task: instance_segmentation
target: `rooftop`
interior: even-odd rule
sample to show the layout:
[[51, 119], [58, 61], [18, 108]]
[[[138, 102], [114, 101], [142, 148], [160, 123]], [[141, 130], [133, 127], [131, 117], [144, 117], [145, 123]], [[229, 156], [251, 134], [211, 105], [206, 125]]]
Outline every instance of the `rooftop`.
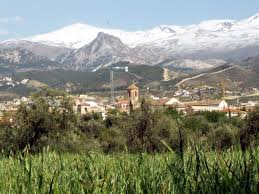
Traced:
[[133, 83], [126, 89], [130, 90], [135, 89], [140, 89]]
[[205, 99], [207, 100], [198, 101], [184, 102], [184, 105], [187, 106], [205, 106], [218, 105], [223, 101], [221, 100], [217, 100]]

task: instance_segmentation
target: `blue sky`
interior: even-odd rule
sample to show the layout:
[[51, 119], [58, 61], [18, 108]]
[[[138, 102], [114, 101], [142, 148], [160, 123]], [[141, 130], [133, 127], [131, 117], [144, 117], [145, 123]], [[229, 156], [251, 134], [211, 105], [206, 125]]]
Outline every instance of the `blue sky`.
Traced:
[[12, 38], [26, 37], [32, 35], [51, 31], [76, 22], [83, 22], [92, 25], [103, 27], [121, 28], [127, 30], [138, 30], [150, 28], [161, 24], [184, 25], [198, 23], [203, 20], [214, 19], [240, 19], [249, 17], [259, 12], [259, 0], [0, 0], [0, 40]]

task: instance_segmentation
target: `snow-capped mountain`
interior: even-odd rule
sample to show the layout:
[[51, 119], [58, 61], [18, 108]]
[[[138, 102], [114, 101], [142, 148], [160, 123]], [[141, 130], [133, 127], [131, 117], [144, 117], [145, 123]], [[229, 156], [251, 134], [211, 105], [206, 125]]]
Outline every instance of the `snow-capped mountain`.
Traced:
[[96, 37], [99, 32], [103, 32], [114, 36], [120, 38], [123, 43], [132, 48], [138, 46], [150, 48], [160, 48], [176, 55], [177, 54], [181, 55], [184, 53], [188, 54], [197, 51], [210, 49], [217, 51], [224, 49], [227, 50], [231, 50], [245, 47], [253, 45], [259, 45], [259, 13], [247, 19], [239, 20], [214, 20], [204, 21], [196, 25], [182, 26], [162, 25], [149, 30], [130, 32], [117, 29], [100, 28], [81, 23], [77, 23], [52, 32], [27, 38], [24, 39], [34, 42], [37, 42], [54, 46], [59, 46], [78, 49], [91, 42]]
[[58, 57], [57, 61], [60, 63], [65, 65], [64, 67], [72, 69], [81, 70], [90, 70], [94, 71], [100, 68], [109, 66], [110, 64], [119, 62], [120, 61], [126, 61], [131, 62], [137, 64], [145, 64], [149, 63], [150, 65], [154, 65], [164, 58], [164, 57], [157, 54], [153, 54], [151, 58], [152, 51], [144, 48], [134, 47], [136, 48], [131, 48], [124, 44], [122, 42], [120, 39], [114, 36], [100, 32], [94, 40], [88, 44], [79, 49], [72, 51]]
[[125, 45], [122, 43], [120, 39], [111, 35], [105, 34], [101, 31], [94, 40], [88, 44], [79, 49], [60, 56], [58, 59], [59, 62], [64, 64], [77, 70], [93, 70], [99, 67], [100, 66], [108, 64], [112, 62], [116, 62], [128, 58], [129, 48]]
[[241, 59], [255, 56], [259, 54], [259, 13], [249, 18], [240, 20], [214, 20], [204, 21], [198, 24], [186, 26], [162, 25], [149, 30], [131, 32], [117, 29], [100, 28], [81, 23], [77, 23], [51, 32], [22, 39], [12, 40], [8, 40], [0, 43], [0, 49], [23, 48], [32, 52], [33, 54], [46, 57], [50, 60], [55, 60], [65, 66], [62, 68], [77, 70], [95, 70], [99, 68], [108, 66], [112, 63], [120, 61], [129, 61], [138, 64], [154, 65], [166, 61], [165, 66], [174, 66], [177, 68], [182, 68], [201, 69], [213, 67], [219, 65], [207, 59], [227, 60], [230, 59]]

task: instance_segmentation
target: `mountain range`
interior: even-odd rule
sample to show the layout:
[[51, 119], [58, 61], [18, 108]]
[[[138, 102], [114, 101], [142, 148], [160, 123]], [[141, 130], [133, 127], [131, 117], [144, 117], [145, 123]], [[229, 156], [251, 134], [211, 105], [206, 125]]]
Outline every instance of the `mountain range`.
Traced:
[[26, 63], [26, 65], [40, 64], [41, 68], [51, 69], [51, 67], [64, 69], [86, 71], [94, 71], [120, 61], [127, 61], [135, 64], [156, 65], [158, 64], [163, 66], [177, 68], [203, 69], [216, 67], [223, 64], [227, 61], [239, 60], [250, 57], [256, 56], [259, 52], [259, 13], [249, 18], [240, 20], [214, 20], [204, 21], [198, 24], [184, 26], [162, 25], [149, 30], [137, 31], [127, 31], [116, 29], [100, 28], [81, 23], [76, 23], [54, 31], [47, 33], [25, 38], [13, 40], [7, 40], [0, 43], [0, 64], [13, 64], [18, 65]]

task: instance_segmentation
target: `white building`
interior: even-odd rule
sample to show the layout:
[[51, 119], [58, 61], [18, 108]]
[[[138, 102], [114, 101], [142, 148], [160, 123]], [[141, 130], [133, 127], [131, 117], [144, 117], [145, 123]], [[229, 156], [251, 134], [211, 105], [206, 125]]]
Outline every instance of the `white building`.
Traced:
[[193, 112], [204, 111], [221, 111], [229, 107], [228, 106], [228, 105], [225, 100], [220, 101], [216, 101], [209, 100], [205, 101], [201, 101], [191, 102], [184, 103], [186, 107], [192, 108]]
[[96, 103], [98, 102], [92, 101], [76, 101], [75, 105], [74, 106], [74, 110], [78, 112], [82, 115], [89, 113], [95, 112], [96, 113], [102, 113], [102, 114], [106, 112], [105, 107], [100, 104]]

